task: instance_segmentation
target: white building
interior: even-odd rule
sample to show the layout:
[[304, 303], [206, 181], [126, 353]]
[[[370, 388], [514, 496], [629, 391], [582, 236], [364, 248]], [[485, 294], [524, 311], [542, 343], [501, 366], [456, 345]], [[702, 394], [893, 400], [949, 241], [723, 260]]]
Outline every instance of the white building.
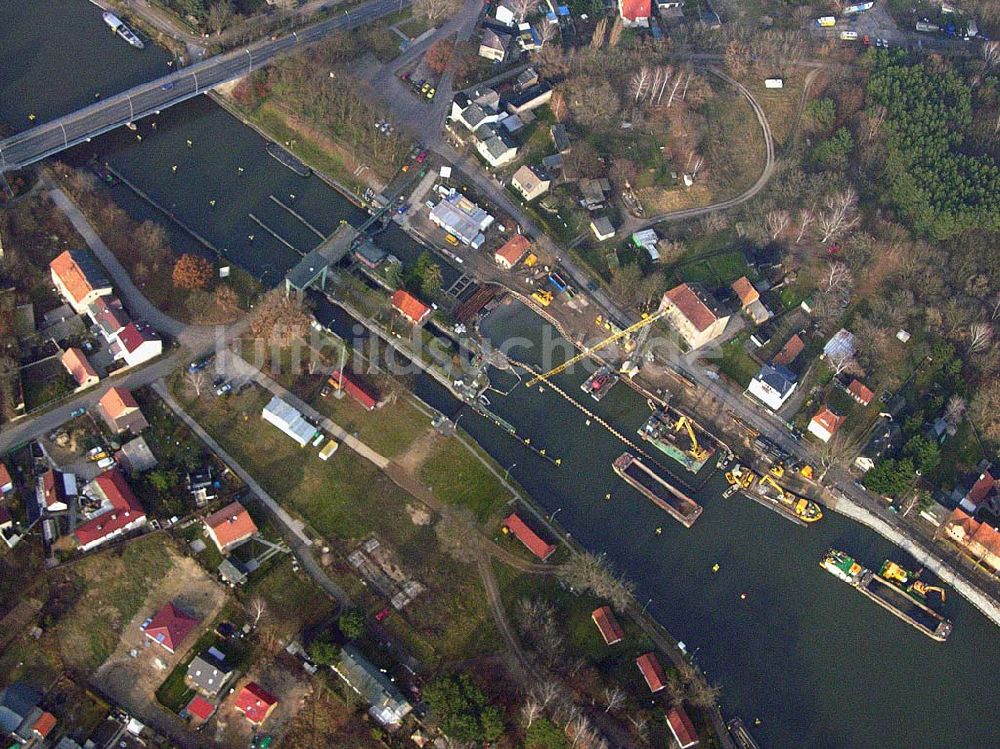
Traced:
[[493, 136], [477, 142], [476, 147], [481, 156], [494, 168], [502, 166], [509, 163], [515, 159], [517, 155], [517, 147], [508, 140], [503, 135], [495, 134]]
[[154, 358], [162, 353], [163, 347], [162, 340], [158, 333], [147, 324], [131, 322], [118, 332], [110, 347], [111, 352], [115, 359], [123, 359], [128, 366], [135, 366]]
[[765, 364], [757, 375], [751, 381], [746, 392], [754, 397], [773, 411], [780, 409], [792, 394], [797, 386], [797, 378], [791, 371], [780, 365], [773, 365]]
[[262, 410], [262, 418], [269, 423], [277, 427], [296, 442], [303, 447], [311, 441], [318, 431], [316, 427], [306, 420], [298, 410], [277, 396], [273, 396], [271, 400]]
[[430, 210], [430, 221], [474, 249], [478, 249], [485, 240], [484, 231], [494, 222], [494, 217], [460, 193], [453, 191]]

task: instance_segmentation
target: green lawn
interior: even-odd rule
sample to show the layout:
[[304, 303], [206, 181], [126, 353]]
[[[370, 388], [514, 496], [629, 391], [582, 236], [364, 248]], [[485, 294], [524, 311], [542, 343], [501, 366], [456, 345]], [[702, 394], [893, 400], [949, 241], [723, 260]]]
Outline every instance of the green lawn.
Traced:
[[760, 365], [747, 353], [745, 346], [750, 334], [744, 331], [721, 346], [722, 360], [716, 360], [720, 371], [742, 387], [746, 387], [760, 369]]
[[495, 475], [489, 471], [482, 461], [457, 438], [452, 437], [442, 440], [420, 469], [420, 480], [426, 485], [431, 487], [435, 496], [450, 504], [466, 505], [475, 513], [480, 522], [485, 522], [500, 515], [511, 496]]
[[[314, 389], [315, 396], [308, 400], [313, 407], [381, 454], [391, 458], [399, 456], [430, 429], [430, 419], [413, 405], [405, 395], [398, 396], [391, 402], [373, 411], [367, 411], [348, 395], [340, 399], [331, 396], [322, 399], [319, 395], [323, 380], [322, 379]], [[376, 378], [376, 386], [381, 385], [380, 378]]]

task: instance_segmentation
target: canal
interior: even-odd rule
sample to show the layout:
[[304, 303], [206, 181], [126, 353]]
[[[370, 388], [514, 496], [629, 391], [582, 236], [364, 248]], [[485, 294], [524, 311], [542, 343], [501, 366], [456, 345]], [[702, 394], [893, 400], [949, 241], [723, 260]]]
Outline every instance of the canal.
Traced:
[[[492, 409], [562, 464], [555, 466], [458, 402], [429, 378], [415, 377], [412, 384], [418, 396], [455, 419], [579, 542], [607, 558], [637, 584], [637, 598], [669, 631], [684, 642], [711, 679], [723, 684], [723, 713], [742, 716], [765, 747], [1000, 747], [995, 721], [1000, 655], [996, 628], [963, 600], [953, 595], [946, 606], [956, 630], [946, 644], [931, 641], [817, 567], [820, 557], [829, 546], [841, 547], [871, 567], [889, 556], [908, 566], [913, 562], [872, 532], [830, 513], [817, 525], [803, 529], [743, 497], [721, 498], [724, 482], [716, 475], [695, 493], [705, 512], [687, 531], [617, 478], [609, 465], [626, 447], [547, 386], [489, 394]], [[203, 97], [166, 111], [132, 131], [123, 129], [74, 150], [66, 159], [78, 165], [97, 155], [233, 260], [273, 285], [320, 238], [277, 201], [292, 209], [323, 234], [363, 214], [318, 177], [300, 178], [267, 155], [262, 138]], [[167, 55], [151, 47], [138, 54], [104, 29], [98, 10], [84, 0], [41, 0], [0, 5], [0, 121], [22, 130], [31, 111], [43, 120], [89, 102], [97, 93], [126, 87], [165, 69]], [[578, 391], [586, 372], [558, 376], [556, 384], [630, 437], [650, 413], [643, 399], [621, 384], [598, 404]], [[537, 363], [543, 327], [535, 315], [517, 303], [498, 308], [483, 328], [496, 343], [519, 335], [534, 345], [510, 352], [527, 363]], [[117, 186], [114, 196], [135, 218], [163, 221], [176, 251], [195, 249], [197, 243], [123, 186]], [[379, 241], [405, 262], [412, 262], [421, 250], [394, 226]], [[324, 307], [320, 315], [340, 333], [352, 336], [352, 321], [341, 313]], [[512, 378], [496, 373], [498, 383]]]

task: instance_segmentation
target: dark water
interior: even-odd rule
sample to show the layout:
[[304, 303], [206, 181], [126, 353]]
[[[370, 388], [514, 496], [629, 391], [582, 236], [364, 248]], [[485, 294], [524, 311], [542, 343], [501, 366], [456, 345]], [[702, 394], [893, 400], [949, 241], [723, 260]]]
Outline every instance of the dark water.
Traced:
[[[508, 398], [490, 392], [493, 410], [563, 463], [557, 468], [460, 404], [428, 377], [415, 377], [412, 384], [419, 397], [454, 418], [580, 542], [607, 557], [637, 584], [639, 601], [691, 650], [712, 679], [723, 683], [723, 712], [763, 721], [752, 730], [764, 747], [1000, 748], [995, 707], [1000, 690], [1000, 639], [994, 626], [955, 594], [946, 605], [956, 629], [947, 644], [935, 643], [823, 571], [817, 563], [829, 545], [844, 548], [870, 567], [889, 556], [908, 566], [912, 561], [873, 533], [830, 513], [815, 527], [801, 528], [743, 497], [722, 500], [723, 479], [715, 476], [696, 496], [706, 509], [692, 530], [682, 528], [611, 473], [610, 462], [626, 448], [551, 390], [516, 388]], [[267, 155], [261, 138], [203, 97], [174, 108], [139, 124], [138, 132], [120, 130], [75, 150], [68, 158], [80, 164], [95, 155], [108, 162], [244, 268], [274, 284], [300, 256], [252, 222], [251, 213], [302, 252], [312, 248], [320, 238], [269, 197], [275, 196], [323, 233], [362, 216], [358, 208], [315, 177], [300, 178]], [[105, 31], [98, 10], [83, 0], [8, 1], [0, 5], [0, 118], [14, 126], [33, 110], [42, 120], [89, 102], [95, 92], [124, 88], [158, 72], [166, 57], [152, 47], [139, 54]], [[578, 391], [583, 374], [559, 376], [557, 384], [631, 437], [650, 411], [640, 397], [620, 384], [598, 405]], [[495, 312], [485, 329], [496, 341], [515, 335], [539, 339], [539, 319], [517, 304]], [[393, 227], [378, 242], [408, 263], [415, 260], [421, 248]], [[138, 219], [163, 217], [123, 188], [115, 188], [116, 199]], [[343, 335], [352, 336], [352, 320], [324, 306], [319, 314]], [[195, 243], [170, 224], [173, 246], [186, 251]], [[41, 42], [25, 47], [24, 39], [37, 34]], [[533, 362], [531, 350], [519, 357]]]

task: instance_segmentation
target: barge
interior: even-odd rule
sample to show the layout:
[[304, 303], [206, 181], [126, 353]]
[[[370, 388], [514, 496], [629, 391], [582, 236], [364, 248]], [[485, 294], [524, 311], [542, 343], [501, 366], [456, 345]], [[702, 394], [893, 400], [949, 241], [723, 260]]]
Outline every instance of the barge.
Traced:
[[665, 455], [680, 464], [691, 473], [698, 473], [716, 452], [715, 448], [707, 445], [708, 438], [696, 429], [688, 417], [681, 415], [675, 418], [667, 406], [656, 410], [637, 432], [642, 439], [648, 442]]
[[[839, 579], [847, 583], [878, 604], [932, 639], [943, 643], [951, 633], [953, 628], [952, 623], [930, 607], [916, 594], [909, 592], [898, 584], [864, 567], [843, 551], [830, 549], [819, 565]], [[883, 573], [887, 565], [883, 564]]]
[[612, 388], [619, 380], [619, 376], [611, 367], [605, 366], [599, 369], [590, 376], [581, 386], [581, 390], [589, 395], [596, 401], [600, 401]]
[[822, 510], [817, 503], [797, 495], [781, 487], [771, 476], [766, 474], [760, 476], [738, 463], [725, 473], [725, 477], [730, 486], [722, 496], [727, 497], [739, 490], [758, 503], [773, 510], [782, 516], [800, 525], [805, 525], [819, 521], [823, 516]]
[[743, 722], [739, 717], [735, 717], [727, 723], [727, 727], [732, 737], [739, 749], [761, 749], [750, 733]]
[[302, 177], [307, 177], [311, 175], [311, 169], [281, 146], [277, 143], [271, 142], [266, 147], [268, 154], [298, 175]]
[[114, 14], [110, 12], [104, 12], [102, 16], [105, 23], [120, 37], [134, 47], [138, 49], [144, 49], [144, 44], [140, 38], [136, 35], [128, 25]]
[[655, 473], [639, 459], [626, 451], [612, 463], [613, 471], [625, 481], [687, 528], [691, 527], [703, 511], [702, 507], [684, 493]]

